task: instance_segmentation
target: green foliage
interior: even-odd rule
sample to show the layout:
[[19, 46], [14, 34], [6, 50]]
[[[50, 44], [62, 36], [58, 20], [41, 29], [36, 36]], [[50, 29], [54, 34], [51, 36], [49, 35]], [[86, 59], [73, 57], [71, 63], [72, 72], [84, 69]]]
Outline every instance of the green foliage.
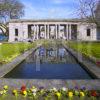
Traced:
[[0, 2], [0, 17], [1, 19], [0, 20], [4, 20], [5, 22], [9, 20], [10, 19], [18, 19], [24, 15], [24, 5], [18, 0], [3, 0], [1, 1]]
[[0, 46], [0, 63], [4, 63], [9, 62], [16, 57], [25, 51], [35, 46], [34, 44], [28, 43], [16, 43], [14, 44], [10, 43], [6, 43], [1, 45]]
[[77, 51], [86, 55], [87, 56], [91, 57], [92, 56], [98, 58], [96, 59], [100, 59], [100, 42], [74, 42], [76, 41], [72, 42], [74, 41], [71, 41], [67, 42], [67, 45]]

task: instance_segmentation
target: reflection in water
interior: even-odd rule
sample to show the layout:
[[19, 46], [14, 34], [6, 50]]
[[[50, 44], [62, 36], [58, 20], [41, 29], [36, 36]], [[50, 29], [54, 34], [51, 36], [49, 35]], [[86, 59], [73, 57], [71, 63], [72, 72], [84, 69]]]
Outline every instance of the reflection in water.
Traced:
[[34, 79], [91, 79], [90, 75], [78, 64], [75, 60], [65, 49], [65, 48], [59, 46], [55, 47], [50, 47], [46, 48], [42, 46], [41, 47], [37, 49], [37, 50], [27, 57], [27, 58], [24, 62], [19, 65], [14, 69], [6, 75], [3, 77], [10, 78], [22, 78], [27, 79], [25, 78]]
[[[37, 60], [38, 59], [40, 63], [73, 63], [69, 61], [71, 60], [69, 60], [67, 60], [71, 58], [72, 61], [73, 60], [72, 57], [70, 57], [68, 53], [65, 48], [62, 47], [58, 48], [45, 48], [41, 46], [39, 49], [38, 48], [34, 55], [34, 60]], [[28, 63], [29, 62], [31, 61], [33, 62], [33, 60], [30, 60], [32, 57], [30, 57], [29, 61], [28, 60], [27, 58]]]

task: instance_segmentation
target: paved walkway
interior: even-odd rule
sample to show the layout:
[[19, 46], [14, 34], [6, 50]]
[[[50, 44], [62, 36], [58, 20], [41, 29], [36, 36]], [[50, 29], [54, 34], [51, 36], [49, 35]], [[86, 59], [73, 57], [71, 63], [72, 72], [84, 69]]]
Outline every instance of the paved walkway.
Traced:
[[0, 81], [0, 87], [1, 89], [4, 85], [8, 85], [12, 88], [20, 88], [23, 84], [27, 86], [28, 87], [34, 86], [33, 85], [37, 87], [40, 87], [49, 88], [47, 89], [55, 87], [58, 88], [64, 87], [71, 88], [75, 88], [73, 87], [78, 86], [80, 88], [84, 86], [88, 89], [91, 89], [89, 90], [93, 89], [100, 90], [100, 80], [55, 80], [49, 79], [51, 80], [47, 79], [7, 79], [1, 78]]

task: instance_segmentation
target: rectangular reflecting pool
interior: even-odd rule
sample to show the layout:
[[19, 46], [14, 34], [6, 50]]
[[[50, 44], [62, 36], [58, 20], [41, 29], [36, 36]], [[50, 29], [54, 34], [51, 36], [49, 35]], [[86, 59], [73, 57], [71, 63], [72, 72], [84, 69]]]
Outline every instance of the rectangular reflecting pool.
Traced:
[[5, 78], [9, 78], [24, 79], [92, 79], [92, 78], [87, 71], [84, 70], [81, 65], [77, 63], [75, 59], [70, 54], [63, 46], [49, 47], [47, 48], [43, 46], [40, 47], [30, 55], [20, 64], [17, 66], [11, 71], [4, 76]]

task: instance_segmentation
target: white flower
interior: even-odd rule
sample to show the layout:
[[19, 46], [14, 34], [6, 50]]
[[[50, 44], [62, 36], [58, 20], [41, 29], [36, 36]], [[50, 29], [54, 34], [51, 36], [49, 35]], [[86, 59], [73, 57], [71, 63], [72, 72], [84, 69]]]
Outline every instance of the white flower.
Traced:
[[68, 89], [65, 87], [62, 88], [63, 91], [67, 91]]
[[37, 91], [37, 88], [35, 88], [30, 90], [34, 93], [38, 92]]
[[3, 91], [0, 91], [1, 96], [3, 93]]
[[36, 93], [33, 93], [34, 96], [36, 96]]
[[54, 87], [52, 90], [56, 92], [58, 90]]
[[3, 44], [1, 43], [0, 43], [1, 46]]

